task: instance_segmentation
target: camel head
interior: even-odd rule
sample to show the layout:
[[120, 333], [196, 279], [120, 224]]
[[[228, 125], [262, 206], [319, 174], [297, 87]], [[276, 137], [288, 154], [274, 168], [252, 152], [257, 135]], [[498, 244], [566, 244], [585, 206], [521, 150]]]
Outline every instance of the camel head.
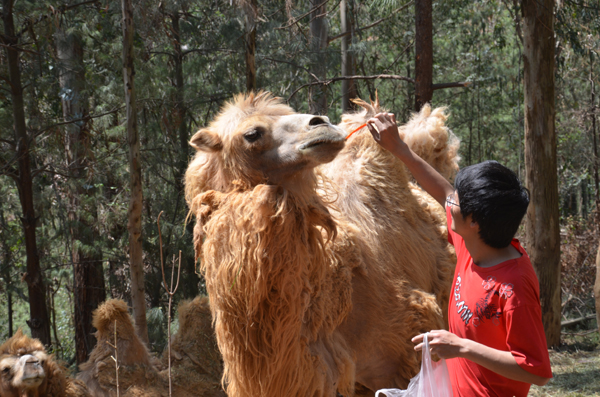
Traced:
[[23, 334], [19, 329], [17, 333], [0, 347], [0, 396], [7, 397], [45, 396], [46, 383], [47, 383], [45, 367], [48, 357], [42, 344], [36, 339], [32, 339]]
[[220, 113], [209, 126], [198, 131], [189, 143], [198, 151], [186, 174], [186, 195], [190, 200], [203, 191], [212, 190], [227, 192], [237, 188], [248, 189], [260, 184], [281, 185], [292, 190], [304, 181], [314, 181], [314, 168], [320, 164], [331, 162], [344, 146], [345, 134], [341, 129], [331, 123], [327, 117], [296, 113], [279, 99], [265, 92], [237, 96], [230, 102], [226, 104]]

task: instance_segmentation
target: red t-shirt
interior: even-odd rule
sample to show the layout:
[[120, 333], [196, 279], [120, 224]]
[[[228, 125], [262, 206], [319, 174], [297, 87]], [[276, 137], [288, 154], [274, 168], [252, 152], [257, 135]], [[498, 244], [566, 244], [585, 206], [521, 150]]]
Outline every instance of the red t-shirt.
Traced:
[[[452, 219], [447, 206], [448, 241], [455, 246], [457, 262], [448, 310], [449, 331], [462, 338], [467, 338], [501, 351], [510, 351], [520, 366], [528, 372], [547, 378], [552, 376], [545, 335], [542, 323], [538, 280], [527, 254], [517, 239], [513, 239], [512, 244], [522, 255], [520, 258], [507, 261], [488, 268], [482, 268], [474, 264], [461, 236], [451, 230]], [[527, 396], [531, 384], [508, 379], [462, 357], [446, 360], [455, 397], [476, 396]]]

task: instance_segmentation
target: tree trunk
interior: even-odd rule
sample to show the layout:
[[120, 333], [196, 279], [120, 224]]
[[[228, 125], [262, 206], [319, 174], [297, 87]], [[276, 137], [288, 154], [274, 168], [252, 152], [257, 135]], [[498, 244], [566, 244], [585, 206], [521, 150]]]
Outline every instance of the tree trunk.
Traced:
[[143, 341], [149, 343], [146, 316], [145, 292], [142, 245], [142, 224], [141, 220], [143, 204], [140, 147], [137, 125], [137, 115], [134, 79], [135, 74], [133, 40], [134, 31], [133, 20], [133, 10], [131, 0], [122, 0], [123, 26], [123, 69], [127, 119], [127, 132], [129, 151], [130, 185], [131, 194], [128, 215], [129, 247], [132, 305], [134, 318], [138, 334]]
[[600, 186], [598, 166], [599, 166], [598, 150], [597, 141], [596, 129], [595, 106], [595, 85], [593, 73], [593, 60], [594, 52], [590, 51], [589, 53], [590, 61], [590, 97], [590, 106], [591, 128], [591, 132], [593, 144], [593, 152], [594, 156], [593, 163], [593, 172], [595, 187], [595, 199], [597, 208], [600, 204]]
[[560, 276], [560, 244], [555, 123], [554, 58], [555, 42], [553, 28], [553, 16], [554, 0], [522, 0], [524, 47], [523, 56], [524, 70], [525, 154], [526, 182], [532, 196], [526, 218], [526, 230], [527, 248], [540, 282], [540, 296], [542, 308], [542, 318], [546, 335], [548, 346], [557, 346], [560, 342], [561, 315]]
[[[352, 42], [353, 33], [342, 37], [341, 48], [341, 72], [342, 76], [354, 76], [353, 54], [348, 50]], [[351, 99], [356, 98], [357, 94], [354, 80], [342, 80], [341, 88], [342, 92], [342, 111], [346, 112], [352, 109]], [[348, 17], [352, 15], [351, 0], [341, 0], [340, 7], [340, 28], [342, 33], [348, 32], [353, 30], [353, 26], [352, 19]]]
[[[105, 299], [105, 291], [101, 249], [94, 247], [95, 243], [100, 240], [96, 227], [97, 221], [97, 209], [95, 204], [93, 182], [88, 179], [87, 172], [91, 162], [90, 132], [87, 121], [66, 124], [64, 139], [66, 152], [67, 168], [71, 177], [67, 194], [69, 202], [68, 214], [71, 243], [71, 256], [74, 273], [74, 312], [76, 359], [78, 365], [88, 360], [89, 354], [96, 344], [96, 339], [93, 334], [92, 313]], [[85, 72], [81, 39], [73, 34], [67, 34], [62, 27], [57, 30], [55, 37], [58, 58], [59, 76], [64, 121], [85, 118], [89, 113], [87, 99], [85, 95]]]
[[[326, 49], [328, 45], [328, 28], [326, 16], [326, 1], [320, 0], [310, 0], [311, 9], [315, 9], [311, 12], [310, 33], [310, 47], [312, 54], [311, 72], [321, 80], [326, 80]], [[327, 101], [327, 87], [323, 85], [315, 85], [309, 89], [309, 105], [311, 114], [326, 114], [328, 106]]]
[[[176, 194], [174, 200], [176, 200], [175, 209], [173, 216], [174, 220], [177, 217], [180, 203], [183, 204], [184, 190], [183, 180], [189, 159], [189, 147], [188, 125], [186, 117], [186, 109], [184, 101], [184, 97], [185, 90], [183, 72], [183, 54], [181, 50], [181, 36], [179, 23], [180, 19], [178, 13], [174, 13], [170, 15], [172, 24], [175, 72], [175, 98], [174, 121], [173, 126], [177, 128], [180, 148], [175, 173], [175, 178]], [[199, 294], [198, 281], [198, 277], [196, 273], [195, 262], [194, 257], [185, 255], [182, 259], [182, 282], [179, 290], [183, 299], [192, 299]], [[186, 227], [190, 237], [193, 234], [193, 225], [189, 222]], [[169, 258], [169, 248], [165, 246], [167, 254], [164, 257]]]
[[247, 92], [253, 91], [257, 91], [256, 74], [256, 63], [255, 59], [256, 47], [256, 21], [258, 9], [257, 0], [251, 0], [247, 7], [245, 7], [245, 50], [246, 72], [246, 88]]
[[415, 109], [418, 113], [424, 104], [431, 102], [433, 93], [432, 77], [433, 73], [433, 42], [432, 33], [433, 29], [432, 24], [432, 0], [416, 0], [415, 3], [415, 97]]
[[178, 194], [183, 194], [183, 177], [187, 167], [189, 150], [187, 122], [186, 121], [186, 110], [184, 102], [184, 95], [183, 60], [183, 56], [181, 48], [181, 39], [179, 21], [179, 16], [176, 12], [170, 15], [172, 24], [175, 73], [175, 98], [174, 121], [173, 125], [177, 128], [179, 144], [180, 146], [176, 178], [176, 185], [178, 189]]
[[[8, 338], [12, 337], [14, 329], [13, 328], [13, 312], [12, 289], [12, 284], [11, 265], [12, 259], [11, 250], [7, 242], [3, 241], [1, 244], [4, 252], [4, 258], [2, 265], [0, 265], [0, 269], [2, 269], [2, 277], [5, 281], [5, 287], [7, 299], [8, 331]], [[4, 216], [4, 212], [0, 211], [0, 222], [2, 227], [6, 229], [6, 224]]]
[[30, 141], [26, 128], [22, 86], [19, 65], [19, 57], [18, 50], [12, 47], [18, 45], [18, 40], [15, 36], [15, 31], [13, 17], [13, 0], [3, 0], [2, 14], [4, 25], [4, 35], [2, 39], [7, 54], [14, 124], [15, 141], [17, 145], [18, 169], [17, 185], [23, 214], [21, 220], [23, 225], [27, 259], [27, 271], [23, 278], [26, 282], [28, 287], [30, 310], [30, 319], [27, 323], [31, 330], [32, 337], [38, 339], [45, 345], [51, 345], [50, 328], [46, 298], [46, 291], [42, 272], [40, 266], [36, 240], [36, 219], [33, 200], [33, 187], [30, 160]]
[[599, 244], [596, 260], [596, 275], [594, 289], [595, 304], [597, 324], [598, 329], [600, 330], [600, 246]]

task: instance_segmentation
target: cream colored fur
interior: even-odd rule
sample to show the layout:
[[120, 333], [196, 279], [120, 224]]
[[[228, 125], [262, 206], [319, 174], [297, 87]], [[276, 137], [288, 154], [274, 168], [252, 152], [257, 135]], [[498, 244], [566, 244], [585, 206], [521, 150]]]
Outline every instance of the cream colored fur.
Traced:
[[[196, 254], [200, 257], [210, 297], [217, 338], [225, 366], [223, 381], [230, 396], [320, 396], [353, 395], [356, 383], [372, 391], [387, 387], [405, 387], [418, 368], [419, 359], [410, 340], [413, 335], [444, 326], [442, 310], [446, 303], [455, 259], [446, 239], [443, 211], [437, 209], [433, 200], [410, 181], [410, 176], [402, 164], [378, 146], [367, 133], [356, 133], [331, 163], [300, 173], [294, 180], [276, 184], [265, 184], [250, 163], [246, 161], [236, 125], [257, 112], [270, 119], [291, 111], [270, 95], [262, 93], [236, 97], [206, 129], [193, 138], [202, 148], [191, 163], [186, 174], [186, 197], [191, 210], [197, 217], [194, 235]], [[425, 139], [416, 139], [410, 144], [424, 152], [443, 140], [427, 159], [450, 177], [456, 166], [456, 151], [448, 146], [450, 132], [442, 125], [446, 117], [437, 109], [433, 113], [422, 112], [419, 120], [402, 129], [406, 140], [422, 133]], [[362, 103], [366, 112], [345, 117], [341, 126], [348, 132], [366, 120], [379, 106]]]

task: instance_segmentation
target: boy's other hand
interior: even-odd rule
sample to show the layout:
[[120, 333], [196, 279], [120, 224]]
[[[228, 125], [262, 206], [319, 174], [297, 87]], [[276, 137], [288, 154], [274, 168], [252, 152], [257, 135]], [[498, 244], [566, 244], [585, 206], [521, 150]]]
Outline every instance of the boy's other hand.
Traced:
[[[462, 356], [464, 348], [463, 344], [463, 340], [454, 334], [444, 330], [433, 330], [428, 333], [428, 340], [431, 353], [436, 355], [441, 358], [448, 359]], [[412, 342], [416, 344], [415, 351], [422, 351], [424, 334], [420, 334], [411, 339]]]

